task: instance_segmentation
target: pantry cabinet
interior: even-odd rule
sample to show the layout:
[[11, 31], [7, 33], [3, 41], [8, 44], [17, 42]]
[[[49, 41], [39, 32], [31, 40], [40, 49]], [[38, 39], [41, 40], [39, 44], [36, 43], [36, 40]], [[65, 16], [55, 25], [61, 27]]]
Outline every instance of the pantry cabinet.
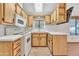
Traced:
[[57, 5], [57, 23], [62, 23], [66, 22], [66, 4], [64, 3], [60, 3], [58, 4]]
[[15, 11], [15, 4], [13, 3], [10, 4], [6, 3], [4, 4], [3, 5], [3, 9], [4, 7], [3, 13], [4, 17], [3, 15], [3, 21], [6, 23], [10, 23], [10, 24], [14, 23]]
[[51, 21], [50, 17], [51, 19], [50, 14], [49, 16], [45, 16], [45, 20], [46, 24], [51, 24]]
[[43, 46], [47, 46], [47, 41], [46, 36], [47, 38], [47, 33], [32, 33], [32, 46], [37, 46], [35, 47]]
[[32, 16], [28, 16], [28, 26], [31, 27], [33, 26], [34, 17]]
[[14, 41], [0, 41], [0, 56], [21, 56], [21, 39], [17, 39]]

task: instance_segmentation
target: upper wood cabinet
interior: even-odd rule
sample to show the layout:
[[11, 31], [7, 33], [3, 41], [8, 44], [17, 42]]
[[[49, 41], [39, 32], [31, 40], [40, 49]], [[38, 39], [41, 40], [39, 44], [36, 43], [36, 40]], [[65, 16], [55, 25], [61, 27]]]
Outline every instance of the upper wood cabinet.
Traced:
[[66, 4], [64, 3], [60, 3], [58, 4], [57, 5], [57, 20], [58, 22], [56, 23], [61, 23], [66, 22]]
[[0, 24], [2, 22], [3, 16], [3, 3], [0, 3]]
[[52, 13], [51, 16], [51, 24], [55, 23], [54, 22], [54, 13]]
[[16, 13], [20, 15], [21, 16], [23, 15], [21, 14], [22, 12], [22, 10], [19, 4], [16, 4]]
[[28, 16], [28, 26], [31, 27], [33, 26], [33, 22], [34, 18], [33, 16]]
[[26, 15], [25, 10], [24, 12], [23, 9], [21, 14], [24, 19], [26, 18]]
[[53, 18], [54, 16], [54, 24], [58, 23], [57, 22], [57, 11], [55, 9], [54, 14]]
[[4, 5], [3, 3], [3, 9], [4, 7], [3, 13], [4, 17], [3, 15], [3, 19], [5, 23], [10, 23], [11, 25], [14, 21], [15, 13], [15, 4], [14, 3], [10, 3], [9, 5], [9, 3], [5, 3]]
[[48, 16], [45, 16], [45, 20], [46, 24], [50, 24], [51, 23], [51, 19], [50, 18], [52, 17]]

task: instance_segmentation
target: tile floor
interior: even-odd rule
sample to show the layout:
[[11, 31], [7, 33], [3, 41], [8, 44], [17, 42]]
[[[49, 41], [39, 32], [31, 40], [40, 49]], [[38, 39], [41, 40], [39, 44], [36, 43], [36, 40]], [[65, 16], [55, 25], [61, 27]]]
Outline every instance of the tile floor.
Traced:
[[51, 56], [51, 54], [48, 47], [32, 47], [31, 51], [30, 52], [29, 56]]

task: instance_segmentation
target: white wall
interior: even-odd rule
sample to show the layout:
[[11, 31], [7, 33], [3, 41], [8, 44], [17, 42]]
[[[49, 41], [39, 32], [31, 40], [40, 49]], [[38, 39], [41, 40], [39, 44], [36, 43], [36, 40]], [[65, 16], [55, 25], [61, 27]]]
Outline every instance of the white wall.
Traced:
[[68, 3], [67, 5], [67, 9], [73, 6], [74, 8], [72, 12], [72, 16], [77, 16], [78, 15], [79, 17], [79, 3]]

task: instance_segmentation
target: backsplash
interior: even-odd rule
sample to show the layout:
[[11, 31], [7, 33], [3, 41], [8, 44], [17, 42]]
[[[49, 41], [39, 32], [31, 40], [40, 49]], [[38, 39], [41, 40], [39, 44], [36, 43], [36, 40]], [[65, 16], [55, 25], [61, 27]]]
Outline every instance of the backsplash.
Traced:
[[51, 31], [52, 33], [52, 31], [56, 32], [60, 32], [69, 33], [70, 30], [69, 25], [68, 23], [63, 23], [65, 24], [55, 25], [46, 25], [46, 29], [47, 31]]
[[[26, 31], [26, 28], [14, 26], [8, 26], [0, 25], [0, 36], [2, 36], [6, 34], [6, 35], [10, 35], [20, 33], [22, 33]], [[6, 31], [6, 32], [5, 33], [5, 31]]]
[[6, 29], [6, 35], [10, 35], [20, 33], [25, 32], [25, 28], [14, 26], [7, 26]]
[[6, 26], [0, 25], [0, 36], [3, 36], [4, 34], [4, 27]]

